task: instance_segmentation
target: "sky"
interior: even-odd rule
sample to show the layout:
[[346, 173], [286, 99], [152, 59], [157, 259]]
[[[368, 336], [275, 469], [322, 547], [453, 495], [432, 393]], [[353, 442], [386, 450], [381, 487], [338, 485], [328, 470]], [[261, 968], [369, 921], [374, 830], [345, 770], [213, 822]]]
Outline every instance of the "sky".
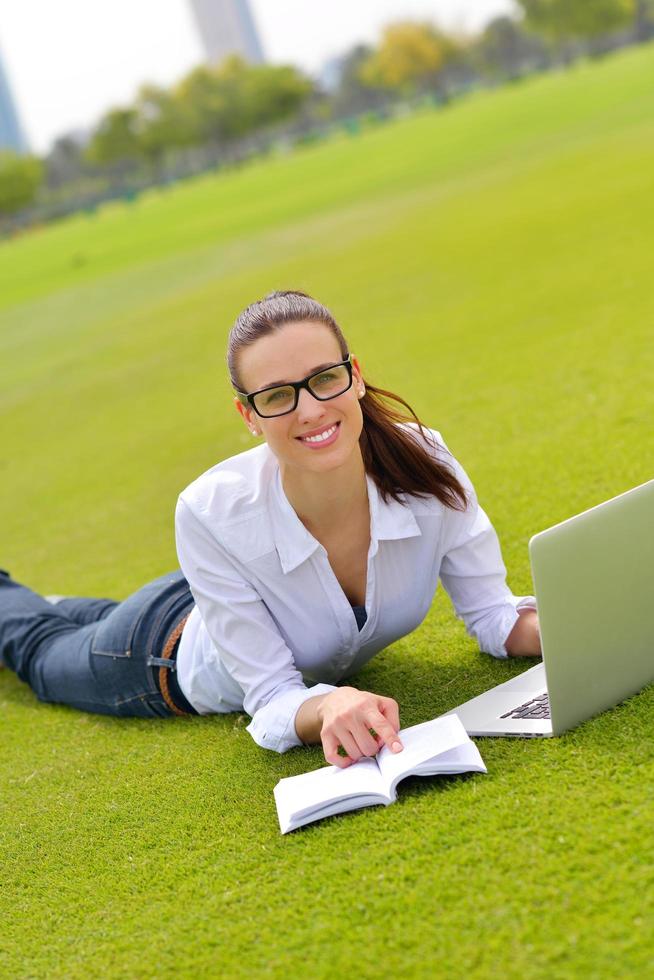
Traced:
[[[31, 151], [44, 154], [57, 135], [91, 127], [108, 107], [129, 103], [143, 81], [170, 85], [204, 59], [188, 0], [6, 0], [0, 0], [0, 49]], [[513, 0], [250, 0], [267, 59], [274, 63], [291, 63], [315, 75], [326, 61], [361, 41], [375, 43], [384, 24], [397, 19], [425, 19], [458, 31], [475, 31], [494, 15], [515, 9]]]

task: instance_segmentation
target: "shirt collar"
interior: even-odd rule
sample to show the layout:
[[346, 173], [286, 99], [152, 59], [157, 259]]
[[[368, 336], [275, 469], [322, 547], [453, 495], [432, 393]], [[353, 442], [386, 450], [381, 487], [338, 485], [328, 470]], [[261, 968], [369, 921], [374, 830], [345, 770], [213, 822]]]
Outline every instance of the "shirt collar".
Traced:
[[385, 503], [374, 480], [367, 474], [368, 494], [369, 498], [371, 522], [371, 534], [372, 556], [376, 553], [379, 540], [396, 540], [420, 536], [421, 530], [408, 503], [403, 503], [390, 496]]
[[[305, 527], [290, 504], [283, 490], [279, 468], [277, 466], [271, 487], [270, 500], [271, 523], [275, 545], [285, 574], [295, 569], [321, 546]], [[410, 507], [392, 498], [384, 501], [374, 480], [366, 474], [370, 514], [371, 546], [370, 557], [377, 553], [379, 541], [404, 539], [421, 535], [420, 528]]]
[[321, 545], [304, 526], [289, 502], [283, 489], [279, 467], [276, 468], [271, 488], [270, 501], [270, 513], [274, 540], [283, 570], [285, 574], [296, 568], [310, 556]]

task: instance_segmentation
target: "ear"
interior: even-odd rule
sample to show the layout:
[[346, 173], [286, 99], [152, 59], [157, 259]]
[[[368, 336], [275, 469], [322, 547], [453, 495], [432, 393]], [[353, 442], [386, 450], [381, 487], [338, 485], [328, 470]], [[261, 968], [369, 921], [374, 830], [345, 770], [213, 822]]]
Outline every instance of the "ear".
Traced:
[[358, 397], [361, 398], [365, 392], [365, 385], [363, 381], [360, 365], [358, 359], [352, 357], [353, 379], [353, 385]]
[[246, 405], [236, 396], [234, 400], [235, 407], [241, 416], [252, 435], [259, 436], [261, 435], [261, 431], [257, 422], [256, 421], [256, 415], [252, 409]]

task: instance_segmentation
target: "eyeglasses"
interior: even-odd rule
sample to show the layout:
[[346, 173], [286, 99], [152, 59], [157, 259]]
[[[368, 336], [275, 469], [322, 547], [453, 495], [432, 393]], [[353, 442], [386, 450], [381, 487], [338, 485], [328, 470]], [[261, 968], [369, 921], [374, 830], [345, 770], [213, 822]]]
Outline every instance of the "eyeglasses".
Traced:
[[270, 386], [251, 393], [236, 391], [243, 404], [249, 404], [260, 417], [268, 418], [288, 414], [297, 408], [300, 390], [305, 389], [315, 398], [320, 401], [332, 399], [346, 392], [352, 385], [352, 371], [351, 354], [344, 361], [328, 366], [298, 382], [292, 382], [282, 385]]

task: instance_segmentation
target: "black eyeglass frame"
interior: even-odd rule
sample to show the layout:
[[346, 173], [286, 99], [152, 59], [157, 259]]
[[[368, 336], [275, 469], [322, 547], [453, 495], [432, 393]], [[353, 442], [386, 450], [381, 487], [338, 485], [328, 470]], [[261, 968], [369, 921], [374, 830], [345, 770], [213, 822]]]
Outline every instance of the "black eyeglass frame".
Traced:
[[[343, 361], [328, 365], [297, 382], [289, 382], [285, 384], [271, 385], [250, 393], [246, 393], [235, 389], [236, 393], [243, 404], [248, 404], [259, 417], [266, 418], [280, 417], [293, 411], [297, 408], [300, 390], [305, 389], [317, 400], [322, 401], [330, 400], [343, 394], [352, 387], [353, 379], [353, 372], [351, 354], [346, 357]], [[254, 403], [254, 398], [264, 392], [284, 387], [293, 387], [295, 396], [293, 406], [285, 411], [271, 415], [265, 415], [258, 410]], [[309, 388], [309, 381], [332, 369], [341, 366], [345, 366], [348, 372], [349, 378], [347, 386], [336, 395], [332, 395], [322, 398]]]

